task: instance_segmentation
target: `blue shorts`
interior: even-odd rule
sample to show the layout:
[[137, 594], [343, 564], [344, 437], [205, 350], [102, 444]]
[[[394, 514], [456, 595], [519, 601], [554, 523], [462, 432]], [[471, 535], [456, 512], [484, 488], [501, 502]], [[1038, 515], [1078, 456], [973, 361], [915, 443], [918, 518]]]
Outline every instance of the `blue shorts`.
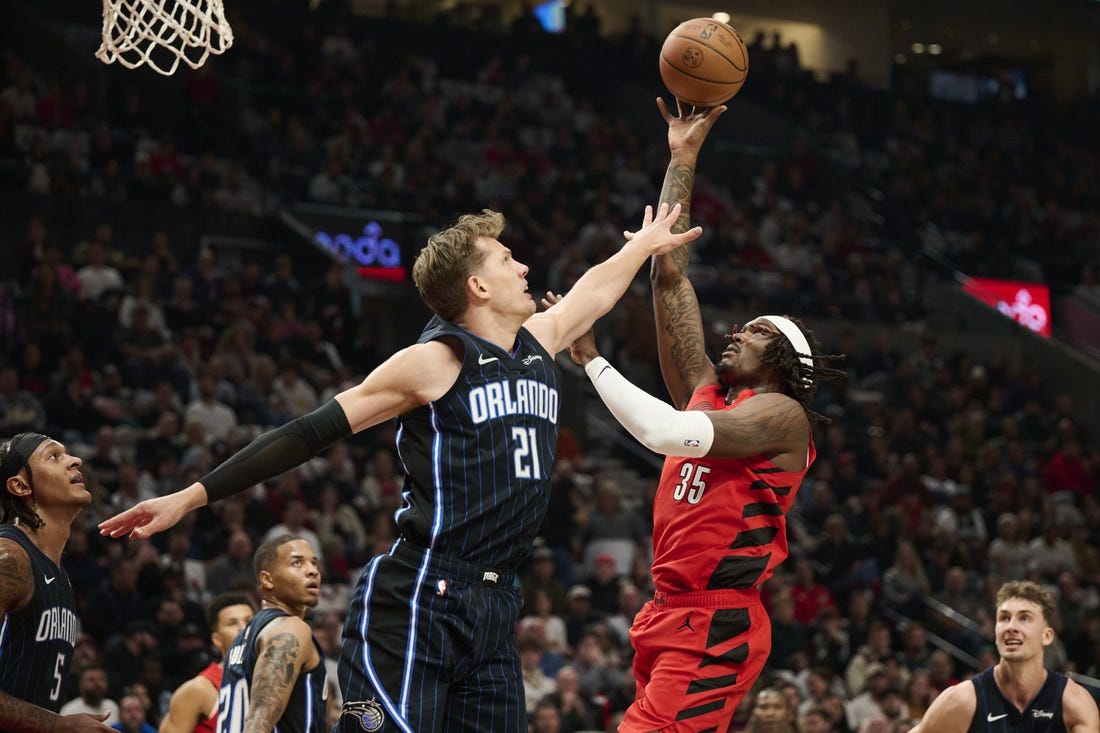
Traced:
[[345, 623], [339, 677], [345, 703], [335, 733], [366, 733], [399, 731], [409, 733], [493, 731], [497, 733], [524, 733], [527, 729], [522, 679], [515, 630], [522, 601], [515, 583], [515, 572], [481, 567], [437, 555], [400, 539], [389, 554], [373, 558], [359, 579]]

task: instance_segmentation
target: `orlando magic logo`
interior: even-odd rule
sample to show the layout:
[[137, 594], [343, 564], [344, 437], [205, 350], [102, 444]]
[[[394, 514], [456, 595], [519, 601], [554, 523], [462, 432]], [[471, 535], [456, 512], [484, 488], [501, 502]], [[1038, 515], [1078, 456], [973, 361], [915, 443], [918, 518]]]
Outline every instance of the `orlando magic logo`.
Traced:
[[365, 701], [346, 702], [342, 707], [341, 716], [350, 716], [356, 719], [360, 727], [368, 733], [374, 733], [380, 730], [385, 720], [385, 715], [381, 704], [375, 700]]

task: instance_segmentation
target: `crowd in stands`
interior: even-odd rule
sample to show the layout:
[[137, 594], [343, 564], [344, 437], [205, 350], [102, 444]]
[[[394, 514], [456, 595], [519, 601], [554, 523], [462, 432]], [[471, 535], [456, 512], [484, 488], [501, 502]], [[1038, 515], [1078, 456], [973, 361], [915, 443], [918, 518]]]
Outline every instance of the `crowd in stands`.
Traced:
[[[903, 733], [941, 690], [992, 662], [992, 596], [1005, 579], [1031, 578], [1054, 592], [1060, 613], [1047, 664], [1100, 678], [1100, 449], [1073, 416], [1072, 394], [1002, 356], [946, 351], [931, 332], [911, 354], [897, 348], [895, 326], [921, 319], [928, 271], [907, 252], [923, 246], [946, 254], [972, 274], [1011, 275], [1038, 270], [1064, 291], [1090, 287], [1100, 251], [1100, 164], [1074, 126], [1030, 125], [1035, 109], [953, 105], [866, 89], [849, 77], [822, 84], [800, 74], [796, 47], [757, 39], [746, 97], [797, 131], [790, 151], [762, 161], [747, 182], [726, 182], [702, 165], [692, 215], [708, 232], [697, 245], [699, 297], [723, 319], [769, 310], [853, 321], [824, 351], [848, 354], [848, 382], [818, 395], [817, 459], [789, 519], [792, 557], [764, 588], [775, 646], [759, 693], [745, 699], [736, 729], [762, 730], [761, 721], [785, 720], [805, 733]], [[204, 603], [224, 590], [254, 590], [252, 551], [266, 537], [290, 531], [310, 541], [324, 560], [326, 594], [311, 620], [333, 666], [349, 587], [365, 561], [393, 543], [403, 477], [391, 427], [369, 431], [267, 484], [201, 510], [153, 540], [105, 541], [94, 528], [106, 516], [194, 481], [264, 429], [297, 417], [356, 381], [378, 358], [359, 331], [339, 264], [306, 279], [293, 255], [283, 253], [229, 272], [210, 250], [180, 245], [166, 229], [147, 242], [119, 241], [106, 220], [75, 241], [60, 239], [58, 223], [29, 211], [0, 288], [0, 434], [44, 430], [81, 456], [95, 503], [83, 514], [64, 557], [84, 623], [66, 693], [71, 710], [112, 710], [127, 733], [160, 721], [170, 692], [210, 660]], [[358, 27], [338, 20], [267, 28], [261, 15], [236, 18], [233, 51], [177, 82], [197, 129], [165, 122], [152, 87], [134, 86], [110, 112], [96, 102], [85, 79], [44, 78], [24, 57], [7, 54], [0, 89], [0, 185], [42, 197], [69, 196], [85, 205], [163, 203], [202, 217], [218, 212], [261, 219], [289, 200], [417, 211], [440, 225], [458, 213], [496, 206], [510, 219], [505, 239], [556, 293], [614, 248], [657, 192], [668, 153], [662, 138], [593, 91], [573, 67], [553, 74], [513, 47], [451, 64], [383, 41], [357, 42]], [[633, 494], [576, 448], [557, 462], [550, 513], [535, 552], [520, 574], [525, 613], [518, 632], [528, 711], [534, 732], [609, 730], [633, 697], [628, 630], [634, 614], [653, 592], [647, 563], [651, 496]], [[599, 329], [613, 357], [638, 384], [657, 391], [660, 383], [646, 287], [638, 286]], [[598, 37], [590, 16], [577, 32], [551, 41], [526, 23], [511, 29], [525, 43], [558, 43], [619, 59], [614, 70], [655, 63], [657, 41], [638, 29], [617, 40]], [[1066, 256], [1093, 267], [1069, 271]], [[436, 31], [453, 35], [453, 16]]]

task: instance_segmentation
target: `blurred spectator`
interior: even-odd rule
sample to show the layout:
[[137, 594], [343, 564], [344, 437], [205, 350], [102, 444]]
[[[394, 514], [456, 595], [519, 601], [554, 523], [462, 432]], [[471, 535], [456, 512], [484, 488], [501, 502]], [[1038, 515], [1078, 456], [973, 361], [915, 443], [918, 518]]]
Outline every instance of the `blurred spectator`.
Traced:
[[1076, 559], [1069, 543], [1061, 537], [1061, 529], [1051, 517], [1044, 521], [1041, 535], [1035, 538], [1029, 543], [1028, 570], [1037, 574], [1046, 581], [1052, 581], [1063, 571], [1077, 572]]
[[609, 553], [600, 553], [593, 558], [593, 568], [589, 576], [584, 579], [584, 583], [590, 590], [592, 594], [592, 609], [599, 616], [605, 618], [615, 613], [618, 607], [618, 598], [622, 584], [622, 580], [617, 571], [617, 566], [615, 556]]
[[790, 669], [793, 657], [797, 654], [806, 654], [809, 647], [810, 629], [796, 620], [794, 602], [789, 591], [785, 589], [772, 595], [768, 608], [772, 626], [772, 647], [768, 664], [780, 669]]
[[122, 632], [132, 622], [141, 618], [143, 599], [136, 589], [138, 570], [136, 561], [129, 557], [119, 557], [110, 564], [107, 577], [97, 590], [88, 598], [87, 609], [91, 611], [83, 617], [84, 630], [92, 634], [101, 644], [109, 639], [112, 635]]
[[773, 688], [764, 688], [758, 692], [753, 703], [751, 716], [745, 729], [746, 733], [797, 733], [795, 726], [795, 713], [788, 700], [780, 690]]
[[110, 726], [121, 733], [156, 733], [156, 728], [146, 720], [146, 704], [139, 696], [128, 694], [119, 699], [119, 705], [118, 720]]
[[143, 660], [155, 654], [158, 648], [157, 627], [150, 618], [138, 618], [127, 623], [122, 633], [113, 635], [103, 646], [103, 667], [107, 674], [108, 684], [107, 691], [114, 696], [122, 696], [126, 687], [137, 679], [137, 675]]
[[826, 608], [835, 608], [836, 604], [833, 596], [825, 586], [819, 583], [811, 560], [804, 557], [797, 557], [793, 561], [794, 579], [788, 588], [794, 605], [794, 616], [797, 622], [804, 626], [810, 626], [819, 616], [822, 610]]
[[[362, 522], [352, 506], [341, 502], [339, 491], [331, 484], [325, 484], [321, 490], [317, 509], [312, 512], [312, 524], [323, 547], [331, 569], [346, 580], [348, 568], [362, 565], [366, 562], [367, 534]], [[332, 567], [339, 559], [340, 568]]]
[[538, 702], [557, 690], [556, 680], [545, 675], [540, 665], [541, 658], [544, 652], [544, 645], [539, 639], [527, 635], [520, 638], [518, 642], [526, 708], [528, 715], [533, 715]]
[[885, 662], [893, 656], [891, 628], [884, 622], [877, 620], [871, 623], [869, 636], [866, 644], [862, 645], [853, 656], [845, 671], [845, 682], [849, 694], [857, 695], [864, 691], [870, 670], [875, 669], [885, 670]]
[[576, 650], [580, 641], [590, 624], [597, 623], [601, 619], [592, 611], [591, 592], [584, 584], [578, 584], [569, 588], [565, 595], [563, 619], [566, 627], [567, 640], [570, 648]]
[[987, 558], [991, 575], [1002, 581], [1026, 577], [1030, 551], [1028, 544], [1020, 538], [1020, 523], [1015, 514], [1003, 513], [997, 519], [997, 534], [988, 547]]
[[864, 682], [859, 692], [852, 697], [846, 708], [847, 721], [850, 728], [855, 731], [860, 731], [866, 723], [882, 715], [884, 702], [891, 689], [893, 683], [888, 669], [884, 663], [874, 661], [865, 668], [863, 678]]
[[79, 269], [76, 273], [81, 285], [80, 295], [83, 300], [95, 301], [109, 293], [122, 293], [125, 289], [123, 278], [119, 270], [109, 262], [112, 231], [109, 225], [101, 224], [96, 227], [95, 238], [87, 244], [86, 254], [87, 264]]
[[561, 733], [576, 733], [592, 730], [597, 727], [597, 723], [592, 706], [581, 695], [577, 670], [571, 665], [565, 665], [558, 672], [556, 679], [556, 691], [550, 694], [548, 698], [558, 709], [561, 719]]
[[[523, 600], [523, 611], [525, 615], [537, 612], [538, 604], [537, 595], [541, 593], [548, 598], [550, 605], [549, 614], [561, 617], [566, 609], [566, 590], [555, 576], [555, 562], [553, 550], [545, 546], [537, 546], [533, 551], [528, 569], [521, 577], [520, 587]], [[585, 587], [590, 597], [591, 590]]]
[[237, 529], [229, 535], [226, 552], [218, 557], [209, 567], [206, 575], [208, 592], [212, 595], [218, 595], [230, 591], [253, 590], [256, 584], [252, 560], [253, 548], [253, 540], [244, 529]]
[[109, 725], [117, 722], [118, 718], [119, 707], [115, 701], [106, 697], [108, 688], [107, 677], [103, 669], [94, 665], [83, 668], [78, 674], [78, 686], [79, 696], [63, 704], [58, 712], [62, 716], [74, 715], [84, 713], [97, 716], [106, 713], [110, 713], [104, 722]]
[[930, 594], [932, 589], [921, 560], [914, 544], [908, 541], [903, 541], [898, 544], [893, 565], [887, 569], [883, 576], [883, 591], [886, 598], [903, 614], [912, 615], [920, 608], [922, 596]]
[[619, 674], [609, 661], [603, 648], [600, 635], [590, 628], [582, 634], [576, 645], [576, 653], [573, 665], [577, 673], [580, 694], [599, 709], [619, 684]]
[[530, 715], [531, 722], [529, 728], [532, 733], [562, 733], [561, 720], [561, 713], [553, 701], [548, 698], [538, 701]]
[[521, 630], [527, 627], [530, 621], [538, 621], [542, 626], [548, 651], [560, 654], [570, 652], [569, 648], [564, 620], [560, 616], [553, 613], [552, 601], [547, 591], [543, 589], [536, 589], [532, 595], [533, 601], [529, 609], [525, 600], [525, 609], [529, 610], [530, 615], [524, 616], [521, 620]]
[[0, 367], [0, 434], [9, 435], [27, 431], [34, 432], [42, 432], [46, 425], [46, 410], [36, 397], [26, 390], [19, 387], [19, 373], [13, 366]]
[[215, 395], [217, 383], [213, 375], [208, 372], [199, 376], [197, 381], [198, 395], [185, 409], [184, 418], [184, 424], [195, 422], [201, 425], [205, 433], [215, 440], [224, 441], [231, 430], [237, 426], [237, 418], [232, 408], [218, 400]]

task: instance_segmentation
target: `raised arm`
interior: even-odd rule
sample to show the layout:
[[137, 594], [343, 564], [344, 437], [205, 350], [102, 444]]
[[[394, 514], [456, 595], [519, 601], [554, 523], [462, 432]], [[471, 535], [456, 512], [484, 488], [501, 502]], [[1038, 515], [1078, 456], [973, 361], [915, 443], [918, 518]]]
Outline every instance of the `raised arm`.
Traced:
[[[676, 407], [684, 407], [696, 387], [713, 377], [713, 367], [706, 354], [700, 310], [696, 294], [689, 280], [690, 248], [685, 246], [653, 258], [650, 274], [653, 292], [659, 359], [663, 379]], [[660, 202], [681, 205], [680, 217], [671, 231], [685, 231], [690, 224], [690, 205], [695, 179], [696, 160], [701, 147], [715, 121], [726, 109], [723, 105], [686, 116], [677, 100], [679, 116], [671, 116], [663, 99], [657, 98], [658, 107], [669, 127], [668, 136], [671, 156], [660, 195]]]
[[304, 668], [311, 668], [319, 662], [309, 626], [302, 619], [295, 617], [284, 617], [274, 621], [265, 628], [257, 642], [260, 647], [251, 685], [249, 706], [245, 718], [244, 733], [271, 733], [282, 716], [298, 678]]
[[575, 362], [582, 365], [604, 403], [615, 417], [632, 436], [652, 451], [667, 456], [705, 456], [715, 458], [740, 458], [761, 454], [796, 471], [805, 468], [810, 427], [804, 409], [794, 399], [779, 393], [762, 393], [749, 398], [732, 410], [685, 409], [678, 410], [634, 385], [598, 354], [590, 331], [570, 345], [570, 354]]
[[575, 339], [586, 331], [622, 297], [637, 272], [650, 256], [668, 251], [698, 237], [702, 231], [698, 227], [677, 233], [671, 232], [680, 215], [680, 207], [661, 204], [654, 216], [652, 208], [647, 206], [642, 228], [637, 232], [628, 234], [628, 241], [618, 252], [603, 262], [589, 269], [563, 298], [547, 311], [536, 313], [524, 325], [548, 352], [555, 354], [565, 348]]
[[342, 439], [439, 397], [452, 385], [460, 369], [459, 359], [446, 344], [435, 341], [408, 347], [397, 353], [377, 368], [358, 385], [343, 392], [314, 411], [287, 424], [264, 433], [196, 483], [171, 494], [142, 502], [99, 524], [101, 534], [117, 538], [128, 533], [135, 537], [146, 537], [174, 526], [185, 514], [212, 501], [232, 495], [298, 466]]

